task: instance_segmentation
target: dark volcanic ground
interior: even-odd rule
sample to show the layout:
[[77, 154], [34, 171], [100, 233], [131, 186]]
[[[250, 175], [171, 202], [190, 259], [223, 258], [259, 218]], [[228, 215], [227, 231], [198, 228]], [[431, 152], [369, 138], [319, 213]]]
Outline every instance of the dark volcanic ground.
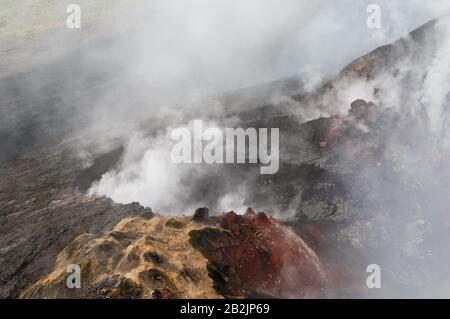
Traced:
[[[234, 105], [230, 114], [216, 121], [220, 123], [238, 117], [238, 125], [244, 127], [280, 127], [280, 172], [273, 176], [259, 176], [257, 167], [243, 166], [227, 166], [203, 175], [192, 179], [192, 201], [204, 200], [206, 206], [215, 207], [221, 191], [239, 180], [250, 191], [246, 200], [248, 206], [269, 207], [317, 250], [319, 257], [330, 263], [338, 261], [356, 273], [364, 273], [368, 264], [383, 261], [386, 277], [383, 296], [415, 296], [418, 289], [434, 287], [449, 274], [440, 266], [447, 251], [440, 243], [449, 239], [450, 231], [445, 209], [450, 207], [445, 170], [441, 180], [434, 180], [431, 194], [412, 177], [408, 178], [399, 171], [385, 142], [390, 138], [391, 127], [409, 127], [409, 134], [398, 137], [404, 145], [416, 147], [421, 133], [415, 118], [400, 117], [393, 111], [362, 100], [354, 101], [347, 115], [306, 121], [292, 114], [292, 106], [282, 103], [261, 103], [261, 92], [270, 92], [270, 85], [240, 94], [236, 93], [221, 97], [223, 103]], [[60, 101], [60, 91], [67, 83], [60, 80], [75, 71], [63, 59], [1, 79], [0, 178], [0, 298], [16, 298], [26, 288], [53, 269], [56, 256], [65, 246], [82, 233], [98, 234], [108, 231], [125, 217], [152, 216], [151, 210], [136, 203], [125, 205], [115, 203], [109, 199], [86, 196], [84, 192], [106, 172], [120, 164], [124, 140], [113, 135], [101, 149], [95, 144], [98, 137], [81, 128], [90, 120], [78, 107], [89, 109], [91, 101], [109, 89], [105, 81], [115, 70], [108, 67], [93, 69], [84, 91], [68, 91]], [[278, 91], [289, 95], [299, 108], [326, 108], [331, 106], [321, 104], [320, 97], [350, 77], [364, 81], [374, 77], [380, 72], [395, 69], [396, 60], [405, 55], [421, 60], [420, 50], [434, 22], [413, 33], [411, 38], [379, 49], [349, 65], [337, 78], [310, 94], [294, 91], [300, 81], [292, 79], [275, 83]], [[409, 238], [408, 230], [411, 224], [421, 228], [431, 227], [435, 232], [424, 231], [423, 244], [411, 255], [404, 246], [417, 237]], [[311, 224], [326, 238], [326, 244], [315, 241]], [[145, 129], [150, 133], [165, 123], [150, 123]], [[425, 206], [430, 200], [439, 203], [431, 212]], [[444, 166], [450, 161], [443, 157], [435, 164]], [[31, 85], [28, 79], [41, 77], [40, 83]], [[91, 152], [80, 157], [80, 145]], [[293, 215], [283, 216], [283, 211], [294, 211]], [[437, 217], [426, 221], [427, 213]], [[421, 146], [427, 147], [427, 141], [421, 139]], [[427, 270], [434, 268], [439, 270], [432, 274]], [[361, 130], [361, 123], [370, 130]], [[108, 41], [98, 44], [108, 47]]]

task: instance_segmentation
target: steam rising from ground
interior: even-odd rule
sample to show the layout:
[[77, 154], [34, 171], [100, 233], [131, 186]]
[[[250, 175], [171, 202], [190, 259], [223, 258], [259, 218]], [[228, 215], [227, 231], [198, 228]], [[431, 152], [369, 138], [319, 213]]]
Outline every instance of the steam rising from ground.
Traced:
[[[244, 3], [235, 1], [214, 2], [198, 0], [193, 2], [183, 3], [168, 1], [153, 1], [146, 5], [140, 4], [137, 11], [131, 10], [115, 23], [118, 30], [128, 30], [130, 20], [139, 27], [123, 39], [119, 37], [108, 51], [108, 58], [121, 67], [115, 76], [123, 80], [114, 92], [109, 91], [99, 102], [98, 115], [94, 115], [93, 120], [98, 127], [98, 119], [103, 117], [107, 126], [113, 123], [120, 123], [123, 118], [147, 117], [159, 120], [163, 118], [170, 123], [192, 120], [192, 116], [207, 116], [211, 114], [218, 119], [224, 111], [222, 103], [212, 98], [204, 103], [204, 98], [213, 94], [290, 76], [301, 76], [308, 90], [335, 74], [342, 67], [365, 52], [392, 41], [434, 16], [448, 3], [444, 1], [427, 4], [415, 1], [405, 7], [401, 2], [381, 1], [383, 29], [371, 30], [366, 27], [366, 9], [369, 2], [345, 1], [334, 3], [327, 1], [308, 2], [304, 1], [248, 1]], [[150, 140], [149, 152], [141, 152], [141, 163], [131, 163], [125, 159], [121, 172], [111, 172], [91, 191], [100, 194], [105, 194], [120, 202], [138, 201], [157, 209], [181, 206], [185, 199], [178, 194], [185, 194], [182, 176], [202, 173], [206, 168], [182, 167], [153, 163], [156, 158], [168, 158], [170, 140], [166, 136]], [[323, 110], [314, 116], [326, 116], [345, 113], [352, 101], [358, 98], [374, 100], [372, 84], [363, 82], [350, 85], [337, 91], [340, 103], [333, 103], [333, 109]], [[126, 179], [132, 166], [134, 171], [147, 172], [136, 179]], [[128, 151], [137, 157], [133, 139], [129, 144]], [[227, 193], [221, 195], [228, 199], [237, 195]], [[103, 59], [105, 52], [94, 52]], [[232, 188], [241, 184], [237, 180]]]
[[[385, 272], [386, 287], [380, 294], [384, 296], [448, 296], [448, 248], [441, 247], [443, 242], [447, 242], [450, 223], [447, 213], [449, 205], [450, 176], [448, 169], [450, 162], [450, 142], [448, 132], [448, 118], [450, 71], [450, 18], [443, 18], [433, 27], [434, 31], [417, 46], [411, 39], [397, 44], [398, 54], [394, 64], [385, 66], [375, 77], [366, 80], [345, 78], [338, 82], [312, 105], [298, 105], [298, 107], [314, 108], [320, 105], [317, 116], [346, 115], [351, 102], [360, 98], [374, 102], [380, 110], [389, 110], [398, 116], [397, 125], [385, 127], [384, 139], [379, 141], [383, 146], [380, 160], [381, 170], [373, 171], [369, 166], [360, 173], [371, 178], [365, 180], [351, 179], [343, 181], [353, 187], [373, 190], [367, 205], [360, 213], [365, 215], [361, 221], [357, 220], [340, 231], [342, 238], [346, 238], [355, 246], [378, 252], [376, 256], [372, 254], [365, 256], [369, 262], [380, 263]], [[109, 195], [120, 201], [139, 200], [157, 208], [183, 207], [183, 203], [196, 204], [185, 194], [191, 194], [188, 188], [203, 176], [211, 174], [221, 178], [220, 170], [215, 171], [210, 168], [191, 167], [175, 168], [164, 162], [169, 151], [163, 139], [155, 139], [143, 157], [132, 164], [126, 158], [120, 171], [108, 173], [91, 191]], [[294, 67], [306, 82], [306, 88], [311, 89], [331, 74], [320, 73], [321, 67], [332, 73], [366, 47], [364, 43], [342, 54], [349, 54], [334, 61], [327, 60], [328, 55], [318, 48], [314, 39], [310, 37], [303, 38], [304, 47], [297, 52], [294, 45], [286, 51], [299, 53], [296, 59], [275, 59]], [[233, 187], [239, 187], [243, 184], [235, 179], [232, 186], [224, 187], [217, 195], [218, 209], [231, 209], [231, 202], [243, 204], [247, 189], [243, 188], [236, 192]], [[302, 21], [306, 27], [316, 31], [316, 38], [320, 40], [320, 22], [326, 16], [330, 17], [339, 12], [326, 7], [316, 12], [312, 19]], [[401, 23], [400, 29], [405, 32], [411, 30], [407, 17], [395, 10], [391, 12]], [[385, 30], [371, 38], [377, 44], [390, 39], [389, 31]], [[239, 86], [252, 83], [251, 77], [242, 77]], [[264, 72], [248, 73], [243, 73], [255, 75], [255, 79], [264, 79]], [[235, 79], [232, 69], [225, 73], [225, 79]], [[232, 84], [222, 82], [217, 88], [233, 88]], [[367, 134], [379, 134], [366, 126], [362, 126]], [[211, 70], [214, 78], [220, 73], [220, 66]], [[221, 66], [230, 65], [227, 57], [222, 57]], [[287, 75], [283, 68], [279, 66], [277, 75]], [[342, 42], [342, 38], [332, 32], [332, 38]], [[163, 181], [160, 189], [153, 184], [158, 180]], [[443, 8], [446, 3], [441, 2], [434, 8]], [[393, 7], [403, 8], [396, 2]], [[138, 175], [138, 179], [133, 179], [132, 174]], [[284, 48], [279, 44], [273, 48]], [[274, 78], [272, 73], [267, 79]], [[159, 158], [158, 163], [152, 162]]]
[[[370, 198], [363, 199], [368, 203], [360, 213], [368, 214], [368, 221], [355, 223], [340, 233], [348, 233], [355, 245], [362, 247], [377, 247], [379, 255], [369, 254], [367, 260], [378, 260], [389, 277], [381, 295], [386, 296], [440, 297], [449, 295], [448, 282], [449, 248], [441, 244], [448, 241], [448, 231], [450, 220], [448, 216], [450, 180], [449, 176], [450, 156], [448, 128], [450, 102], [449, 95], [450, 67], [449, 63], [450, 45], [450, 17], [445, 17], [436, 23], [417, 44], [411, 39], [396, 44], [399, 54], [394, 65], [385, 65], [383, 70], [375, 77], [363, 82], [359, 79], [355, 81], [344, 81], [325, 94], [320, 104], [329, 106], [331, 101], [345, 107], [336, 114], [345, 112], [348, 94], [362, 97], [374, 102], [380, 110], [385, 109], [394, 114], [395, 122], [373, 131], [369, 130], [367, 134], [380, 135], [379, 129], [384, 130], [383, 138], [379, 140], [382, 152], [379, 157], [381, 170], [373, 170], [369, 165], [358, 173], [368, 178], [362, 180], [357, 178], [345, 181], [349, 186], [371, 189]], [[393, 286], [390, 278], [395, 278], [397, 284]]]
[[[395, 40], [427, 21], [449, 11], [450, 1], [378, 1], [382, 10], [382, 30], [371, 30], [366, 27], [366, 8], [371, 1], [344, 0], [340, 1], [257, 0], [241, 1], [236, 0], [216, 1], [197, 0], [185, 2], [165, 0], [137, 2], [134, 7], [128, 6], [113, 20], [104, 21], [101, 28], [108, 36], [101, 41], [89, 44], [73, 53], [73, 63], [63, 63], [49, 74], [32, 74], [20, 87], [23, 92], [31, 92], [38, 102], [47, 97], [48, 87], [57, 86], [50, 102], [74, 112], [59, 118], [42, 119], [41, 126], [70, 124], [74, 136], [96, 136], [102, 149], [116, 136], [126, 143], [125, 157], [118, 168], [107, 173], [90, 190], [91, 194], [107, 195], [119, 202], [127, 203], [137, 201], [162, 213], [189, 213], [206, 202], [212, 203], [217, 211], [235, 209], [242, 212], [248, 190], [241, 181], [249, 175], [228, 175], [219, 167], [171, 164], [170, 155], [169, 128], [181, 126], [198, 116], [220, 118], [231, 106], [216, 98], [215, 94], [291, 76], [301, 76], [304, 89], [312, 92], [325, 80], [331, 78], [344, 66], [364, 53]], [[407, 54], [393, 66], [366, 81], [346, 79], [338, 83], [314, 105], [303, 105], [277, 92], [271, 97], [278, 101], [288, 101], [297, 113], [309, 114], [298, 118], [299, 123], [321, 116], [344, 115], [352, 102], [359, 98], [374, 102], [381, 109], [390, 109], [399, 116], [398, 126], [386, 131], [382, 157], [385, 170], [373, 174], [369, 169], [362, 171], [370, 177], [363, 183], [359, 180], [345, 180], [355, 188], [377, 183], [384, 186], [372, 194], [372, 198], [381, 199], [393, 193], [398, 194], [397, 200], [374, 211], [368, 222], [357, 222], [341, 232], [358, 246], [380, 246], [387, 271], [410, 284], [424, 277], [431, 287], [418, 283], [418, 295], [449, 295], [448, 258], [442, 258], [448, 251], [440, 246], [449, 240], [448, 197], [450, 188], [448, 115], [450, 72], [450, 25], [447, 18], [436, 24], [437, 37], [425, 40], [419, 55]], [[57, 38], [68, 49], [76, 48], [75, 42], [84, 34], [74, 35], [63, 29]], [[21, 117], [14, 99], [9, 117]], [[90, 157], [90, 150], [81, 142], [80, 155]], [[41, 39], [44, 47], [54, 43], [54, 37]], [[49, 62], [32, 54], [30, 61]], [[45, 101], [31, 111], [41, 113]], [[234, 106], [242, 111], [248, 105]], [[393, 171], [396, 175], [387, 181]]]

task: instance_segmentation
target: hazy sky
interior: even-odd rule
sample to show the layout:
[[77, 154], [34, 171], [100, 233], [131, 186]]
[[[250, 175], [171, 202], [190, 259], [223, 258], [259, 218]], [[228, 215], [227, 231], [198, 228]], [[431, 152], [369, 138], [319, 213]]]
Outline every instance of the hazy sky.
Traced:
[[198, 88], [223, 90], [250, 85], [288, 76], [311, 74], [315, 77], [331, 75], [352, 60], [381, 45], [392, 42], [427, 21], [449, 11], [450, 0], [420, 1], [385, 0], [376, 2], [381, 8], [382, 28], [378, 30], [370, 29], [366, 25], [368, 5], [375, 1], [347, 0], [321, 0], [317, 1], [289, 0], [210, 1], [202, 0], [184, 1], [165, 0], [161, 1], [150, 1], [143, 5], [136, 6], [137, 12], [132, 19], [126, 18], [116, 24], [120, 28], [130, 23], [141, 23], [141, 30], [129, 44], [136, 46], [134, 59], [140, 61], [140, 67], [149, 67], [148, 73], [155, 74], [154, 79], [171, 83], [188, 81]]
[[[162, 0], [141, 1], [115, 0], [107, 3], [82, 0], [33, 0], [17, 1], [3, 0], [0, 12], [0, 49], [2, 34], [27, 30], [39, 30], [45, 27], [64, 26], [67, 14], [65, 10], [69, 3], [79, 3], [85, 24], [93, 17], [107, 17], [106, 24], [111, 35], [133, 27], [133, 34], [128, 35], [125, 43], [120, 43], [118, 52], [111, 52], [109, 59], [117, 59], [117, 63], [129, 63], [130, 58], [136, 62], [127, 66], [130, 72], [137, 68], [147, 74], [146, 81], [159, 87], [189, 83], [198, 90], [206, 92], [241, 87], [294, 75], [308, 75], [315, 79], [335, 73], [352, 60], [377, 47], [397, 39], [428, 20], [449, 12], [450, 0], [421, 1], [417, 0], [319, 0], [315, 1], [297, 0], [192, 0], [188, 1]], [[377, 31], [366, 27], [367, 6], [373, 3], [381, 6], [382, 28]], [[73, 41], [73, 30], [67, 30], [67, 42]]]

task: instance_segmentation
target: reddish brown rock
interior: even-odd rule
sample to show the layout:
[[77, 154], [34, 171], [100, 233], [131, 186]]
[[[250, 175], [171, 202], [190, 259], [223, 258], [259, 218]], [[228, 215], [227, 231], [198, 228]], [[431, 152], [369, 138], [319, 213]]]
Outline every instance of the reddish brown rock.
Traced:
[[225, 296], [248, 296], [256, 293], [279, 297], [322, 297], [327, 280], [318, 257], [310, 247], [299, 237], [275, 220], [263, 213], [256, 214], [251, 210], [247, 210], [246, 214], [241, 216], [233, 212], [228, 213], [220, 217], [221, 229], [213, 228], [205, 228], [191, 232], [191, 242], [208, 260], [208, 269], [211, 277], [215, 282], [215, 289]]
[[[329, 257], [329, 242], [317, 227], [311, 224], [304, 226], [304, 237], [311, 246], [287, 227], [265, 213], [256, 213], [249, 208], [243, 216], [232, 212], [216, 217], [204, 217], [200, 222], [188, 217], [155, 217], [149, 220], [139, 218], [122, 220], [111, 232], [98, 237], [88, 234], [81, 235], [59, 254], [54, 271], [31, 286], [22, 294], [23, 298], [155, 298], [159, 299], [184, 298], [260, 297], [291, 298], [315, 298], [346, 295], [358, 289], [364, 281], [357, 278], [344, 266], [333, 262]], [[66, 285], [67, 265], [78, 264], [83, 275], [82, 289], [69, 290]]]

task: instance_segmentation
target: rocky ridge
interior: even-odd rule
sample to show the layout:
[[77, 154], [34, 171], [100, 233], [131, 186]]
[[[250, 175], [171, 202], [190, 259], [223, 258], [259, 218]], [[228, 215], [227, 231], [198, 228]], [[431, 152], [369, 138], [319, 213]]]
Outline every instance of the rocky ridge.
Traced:
[[[273, 297], [322, 297], [326, 295], [329, 284], [326, 273], [317, 255], [301, 238], [272, 218], [262, 213], [256, 213], [249, 209], [243, 216], [231, 212], [217, 217], [201, 216], [197, 213], [194, 217], [154, 217], [150, 219], [134, 218], [124, 219], [109, 232], [102, 236], [87, 234], [80, 235], [59, 254], [53, 272], [39, 280], [23, 293], [22, 298], [213, 298], [240, 298], [265, 295]], [[68, 265], [79, 265], [81, 269], [82, 287], [78, 289], [69, 289], [66, 284]]]

